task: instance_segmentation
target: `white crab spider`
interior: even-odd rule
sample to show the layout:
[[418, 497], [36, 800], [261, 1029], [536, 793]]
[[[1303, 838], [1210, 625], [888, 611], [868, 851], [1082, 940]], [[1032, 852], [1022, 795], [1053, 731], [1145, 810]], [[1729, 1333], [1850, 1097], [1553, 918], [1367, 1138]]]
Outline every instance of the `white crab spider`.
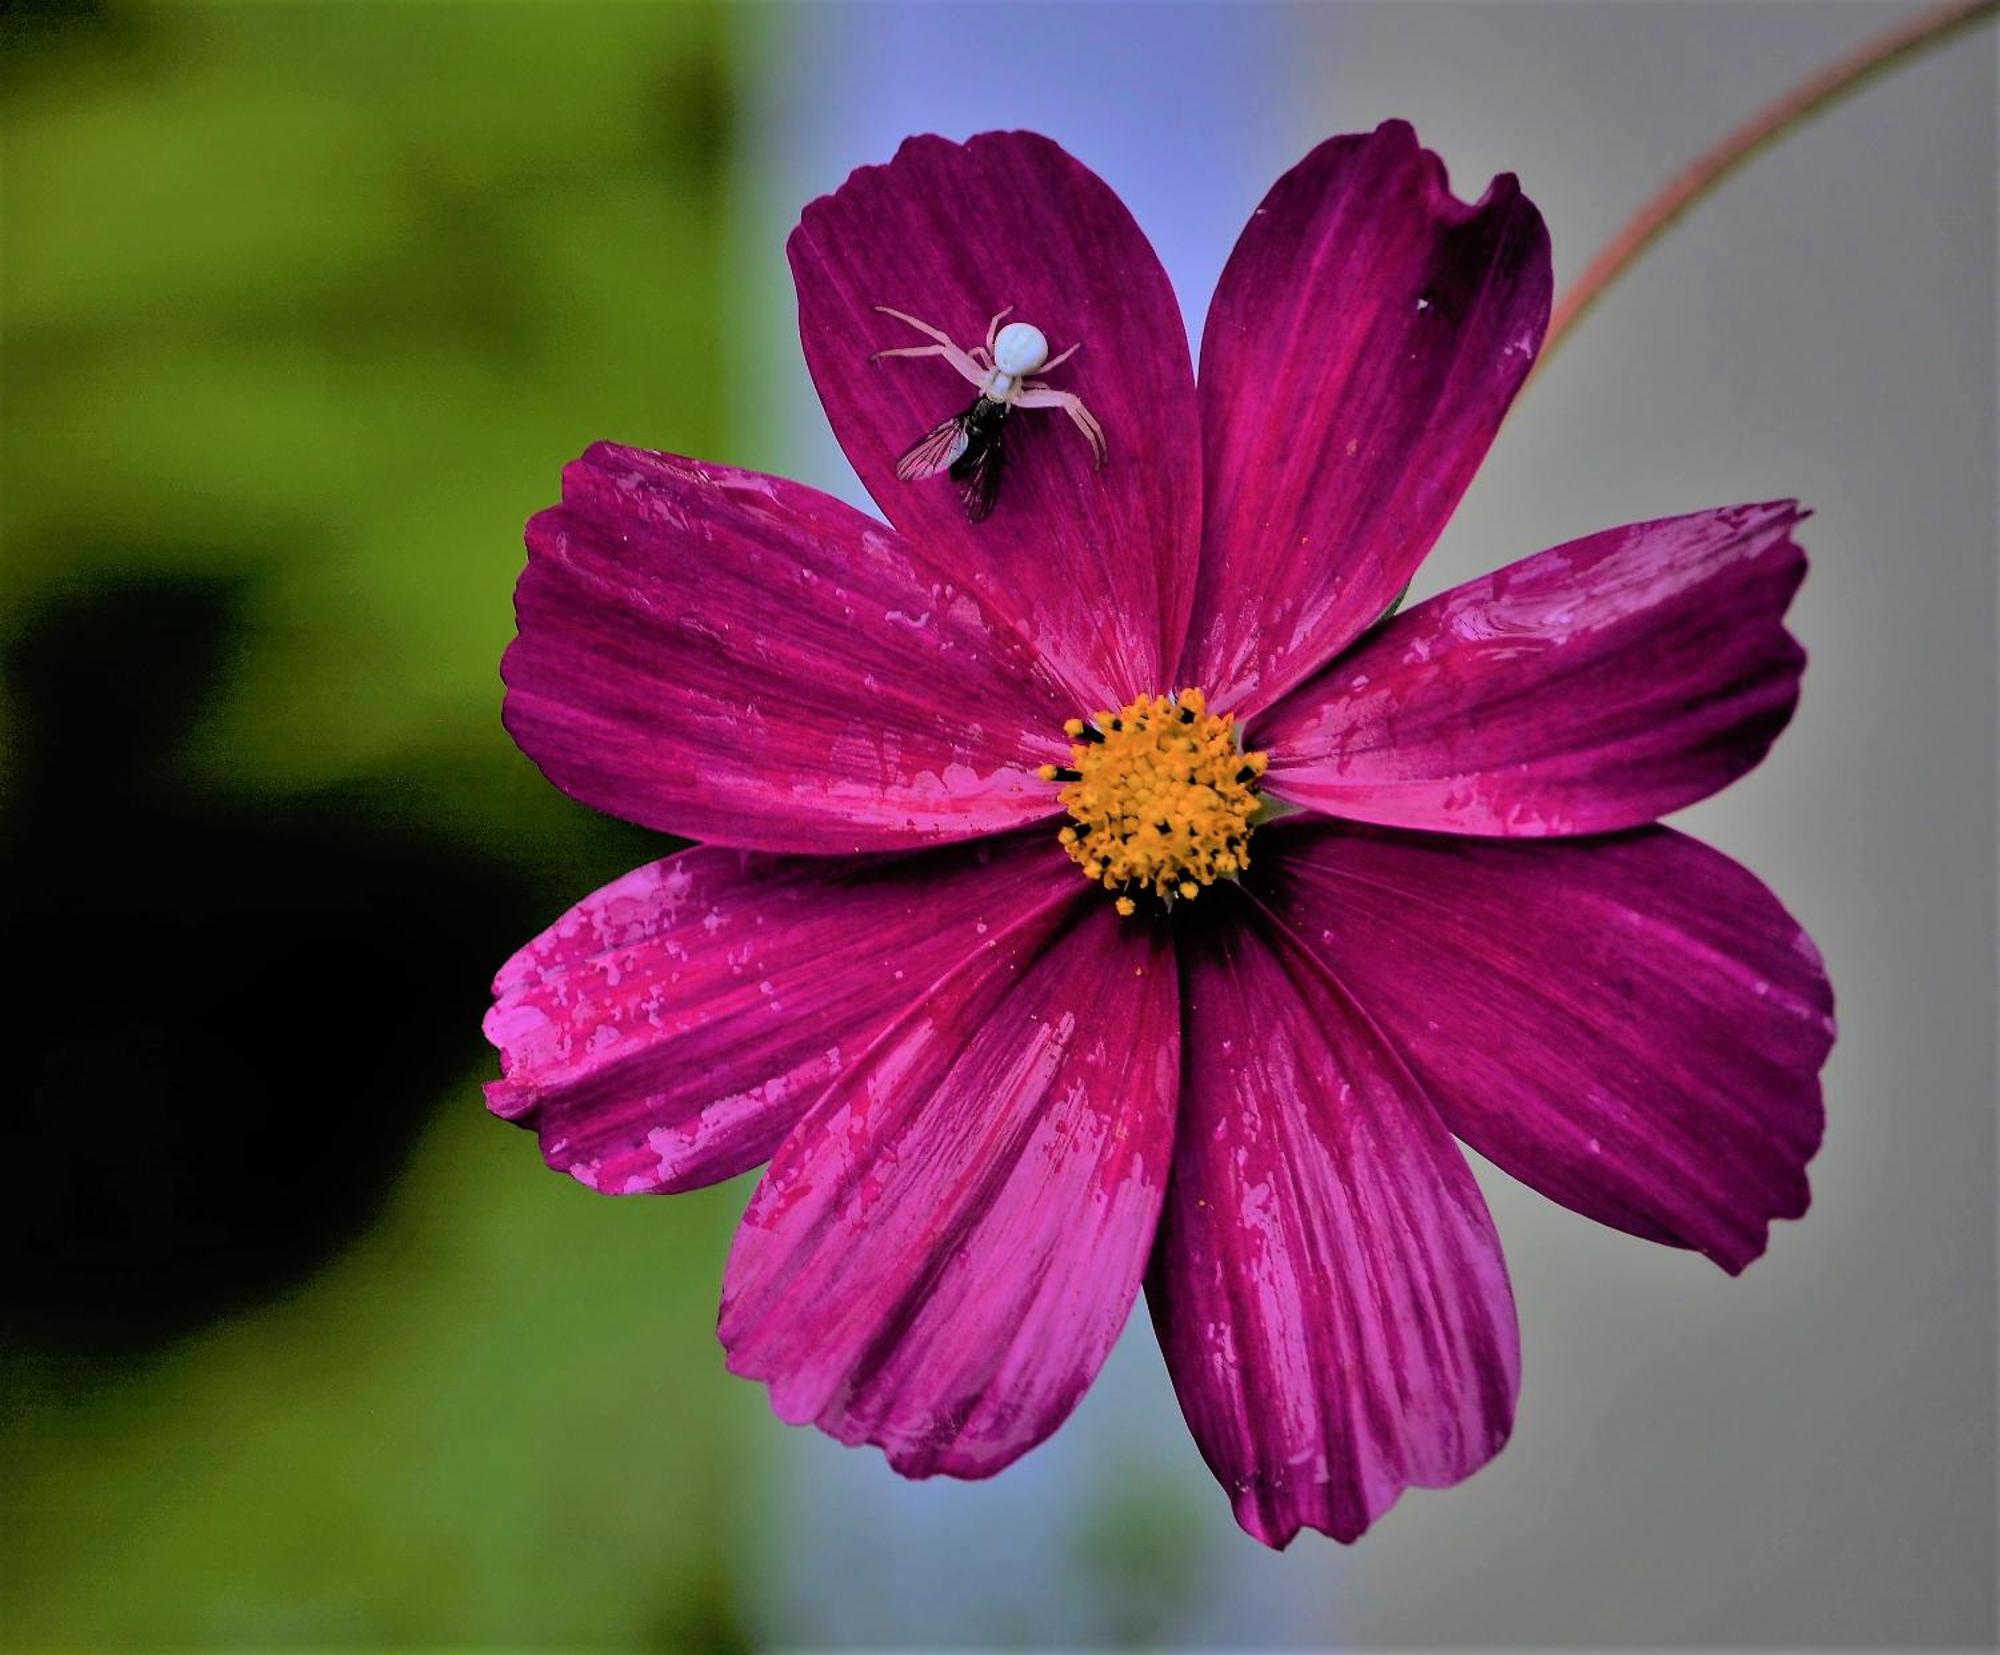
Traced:
[[932, 428], [897, 461], [897, 477], [909, 481], [946, 471], [960, 485], [968, 516], [975, 522], [988, 514], [994, 501], [1004, 457], [1000, 436], [1007, 416], [1013, 408], [1061, 408], [1091, 444], [1095, 463], [1101, 466], [1107, 451], [1101, 425], [1074, 393], [1055, 389], [1034, 375], [1062, 364], [1080, 348], [1080, 342], [1052, 357], [1043, 331], [1026, 322], [1003, 323], [1015, 307], [1010, 306], [991, 317], [984, 344], [963, 350], [942, 330], [889, 306], [872, 307], [930, 337], [932, 344], [882, 349], [871, 354], [871, 362], [886, 357], [941, 357], [977, 389], [978, 395], [971, 407]]

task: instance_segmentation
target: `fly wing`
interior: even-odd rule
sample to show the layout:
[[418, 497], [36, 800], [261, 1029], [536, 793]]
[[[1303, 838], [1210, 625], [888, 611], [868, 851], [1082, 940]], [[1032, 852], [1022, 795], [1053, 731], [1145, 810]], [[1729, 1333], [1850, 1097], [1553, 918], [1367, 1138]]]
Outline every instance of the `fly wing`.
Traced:
[[959, 483], [961, 498], [968, 520], [972, 522], [982, 521], [990, 514], [996, 498], [1004, 462], [1004, 450], [996, 434], [993, 438], [978, 444], [975, 452], [968, 454], [965, 463], [952, 473]]
[[897, 461], [895, 471], [897, 478], [906, 482], [934, 476], [947, 471], [963, 456], [971, 440], [964, 415], [956, 415], [938, 424], [913, 444]]

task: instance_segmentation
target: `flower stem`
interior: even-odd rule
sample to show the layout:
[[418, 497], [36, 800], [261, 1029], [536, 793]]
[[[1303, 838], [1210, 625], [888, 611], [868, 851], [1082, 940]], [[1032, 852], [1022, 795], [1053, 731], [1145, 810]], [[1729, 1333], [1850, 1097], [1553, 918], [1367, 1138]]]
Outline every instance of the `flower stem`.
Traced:
[[1838, 98], [1913, 55], [1937, 44], [2000, 9], [2000, 0], [1945, 0], [1866, 42], [1813, 75], [1751, 117], [1694, 160], [1636, 213], [1585, 269], [1555, 306], [1537, 366], [1544, 366], [1561, 340], [1624, 271], [1689, 209], [1752, 156]]

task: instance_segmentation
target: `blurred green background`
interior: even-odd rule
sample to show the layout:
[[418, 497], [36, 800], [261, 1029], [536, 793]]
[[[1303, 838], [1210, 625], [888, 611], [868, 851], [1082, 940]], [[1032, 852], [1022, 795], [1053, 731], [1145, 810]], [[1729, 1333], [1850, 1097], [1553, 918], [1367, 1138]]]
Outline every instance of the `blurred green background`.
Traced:
[[539, 1170], [530, 1143], [481, 1111], [483, 984], [504, 954], [592, 886], [665, 847], [568, 804], [507, 743], [495, 715], [522, 519], [553, 497], [560, 463], [603, 434], [699, 453], [721, 446], [722, 196], [730, 154], [732, 79], [721, 14], [693, 6], [118, 5], [0, 8], [1, 625], [7, 657], [4, 917], [46, 987], [14, 1002], [5, 1194], [11, 1286], [0, 1309], [0, 1636], [18, 1648], [246, 1644], [730, 1646], [741, 1638], [727, 1557], [741, 1517], [740, 1426], [764, 1414], [760, 1392], [728, 1384], [706, 1338], [736, 1192], [633, 1205], [598, 1201]]

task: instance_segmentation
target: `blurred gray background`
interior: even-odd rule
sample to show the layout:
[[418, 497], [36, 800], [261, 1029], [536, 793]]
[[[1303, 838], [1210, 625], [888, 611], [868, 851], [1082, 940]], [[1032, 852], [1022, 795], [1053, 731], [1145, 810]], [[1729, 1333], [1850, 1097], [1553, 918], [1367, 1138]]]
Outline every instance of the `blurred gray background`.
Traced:
[[[1509, 1257], [1523, 1326], [1524, 1386], [1516, 1437], [1496, 1464], [1454, 1492], [1416, 1492], [1352, 1550], [1304, 1537], [1281, 1558], [1241, 1540], [1184, 1433], [1145, 1318], [1137, 1317], [1099, 1385], [1056, 1439], [991, 1485], [912, 1485], [810, 1433], [767, 1430], [771, 1636], [808, 1644], [1095, 1642], [1126, 1635], [1220, 1645], [1984, 1645], [1994, 1638], [1995, 58], [1990, 25], [1865, 89], [1766, 153], [1694, 211], [1577, 330], [1524, 395], [1414, 596], [1603, 525], [1794, 493], [1817, 512], [1803, 536], [1814, 565], [1792, 619], [1811, 656], [1800, 715], [1761, 770], [1679, 820], [1766, 879], [1821, 942], [1840, 1003], [1814, 1209], [1742, 1277], [1596, 1227], [1480, 1166]], [[739, 457], [859, 498], [798, 361], [781, 243], [801, 204], [914, 131], [1032, 125], [1069, 146], [1125, 196], [1174, 275], [1193, 332], [1238, 227], [1272, 179], [1322, 136], [1408, 116], [1468, 197], [1513, 169], [1552, 225], [1559, 290], [1641, 201], [1733, 122], [1911, 8], [1841, 3], [1577, 3], [1263, 6], [837, 6], [772, 14], [743, 261], [761, 287], [742, 378], [773, 438]], [[1103, 1589], [1124, 1556], [1152, 1558], [1128, 1603]]]

